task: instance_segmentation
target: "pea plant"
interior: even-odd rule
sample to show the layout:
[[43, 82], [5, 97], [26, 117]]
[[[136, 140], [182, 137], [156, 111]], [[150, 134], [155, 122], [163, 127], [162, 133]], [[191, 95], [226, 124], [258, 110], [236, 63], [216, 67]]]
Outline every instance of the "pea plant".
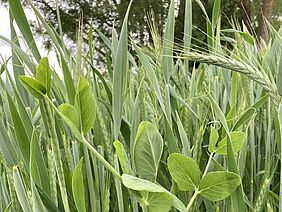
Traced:
[[[57, 57], [41, 56], [20, 0], [9, 0], [11, 38], [0, 35], [0, 40], [11, 47], [12, 55], [8, 59], [1, 57], [0, 102], [0, 211], [65, 211], [92, 212], [121, 211], [135, 212], [196, 211], [276, 211], [281, 209], [281, 116], [282, 32], [269, 25], [270, 41], [258, 43], [245, 28], [234, 20], [229, 29], [220, 29], [220, 0], [215, 0], [211, 19], [200, 0], [185, 0], [185, 13], [183, 42], [175, 43], [174, 27], [175, 21], [175, 0], [170, 1], [164, 33], [160, 34], [153, 22], [149, 23], [152, 43], [146, 46], [128, 37], [128, 16], [134, 1], [130, 2], [119, 32], [113, 26], [111, 38], [107, 38], [101, 29], [96, 32], [90, 27], [87, 39], [83, 39], [83, 25], [78, 30], [76, 54], [70, 52], [64, 42], [64, 35], [48, 24], [41, 13], [28, 1], [30, 7], [51, 41]], [[207, 21], [206, 43], [204, 48], [193, 45], [192, 4], [198, 5]], [[95, 56], [98, 51], [92, 33], [98, 33], [104, 45], [101, 62], [106, 70], [106, 74], [96, 65]], [[60, 2], [56, 1], [55, 10], [60, 18]], [[87, 51], [83, 47], [83, 40], [87, 40]], [[59, 66], [54, 68], [54, 59]]]

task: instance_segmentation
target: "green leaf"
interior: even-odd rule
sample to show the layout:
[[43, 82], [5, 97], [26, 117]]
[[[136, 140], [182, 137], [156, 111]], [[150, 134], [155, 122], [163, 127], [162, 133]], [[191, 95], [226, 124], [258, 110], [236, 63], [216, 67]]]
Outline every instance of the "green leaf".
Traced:
[[165, 192], [169, 194], [172, 197], [173, 201], [173, 206], [181, 212], [187, 212], [186, 208], [182, 202], [174, 195], [168, 191], [164, 188], [154, 183], [147, 180], [141, 179], [131, 175], [123, 174], [122, 177], [122, 181], [124, 186], [130, 189], [137, 191], [143, 191], [157, 193], [159, 194]]
[[178, 153], [172, 153], [168, 158], [168, 168], [171, 175], [173, 179], [177, 184], [178, 188], [183, 191], [193, 191], [198, 187], [200, 180], [201, 173], [199, 168], [196, 162], [192, 159]]
[[241, 115], [241, 116], [234, 125], [232, 129], [232, 131], [236, 130], [241, 126], [246, 123], [253, 117], [256, 112], [256, 109], [252, 107], [250, 108]]
[[28, 136], [24, 127], [24, 124], [21, 119], [19, 115], [19, 113], [14, 102], [10, 96], [8, 92], [6, 92], [10, 114], [12, 119], [14, 129], [18, 146], [20, 150], [21, 156], [20, 158], [22, 158], [26, 166], [27, 167], [28, 167], [30, 158], [30, 141]]
[[37, 47], [36, 44], [35, 40], [33, 36], [27, 19], [22, 6], [20, 0], [9, 0], [9, 4], [10, 10], [17, 24], [17, 25], [27, 44], [29, 49], [32, 51], [33, 55], [37, 61], [39, 61], [41, 57]]
[[213, 28], [215, 28], [219, 20], [220, 14], [221, 0], [215, 0], [214, 2], [212, 14], [212, 24]]
[[[239, 131], [235, 131], [230, 133], [231, 142], [233, 149], [234, 153], [238, 152], [240, 150], [243, 145], [246, 138], [246, 136], [244, 132]], [[227, 154], [227, 137], [224, 137], [218, 144], [218, 146], [215, 151], [218, 154]]]
[[80, 127], [80, 119], [79, 114], [77, 110], [73, 105], [66, 103], [62, 104], [58, 107], [58, 108], [64, 116], [66, 116], [77, 128], [78, 130]]
[[172, 71], [173, 67], [173, 52], [174, 36], [175, 16], [174, 17], [175, 11], [175, 1], [173, 0], [171, 0], [169, 10], [167, 17], [167, 21], [165, 30], [164, 34], [163, 49], [163, 69], [164, 79], [166, 83], [168, 83], [170, 78], [170, 72]]
[[205, 176], [203, 178], [200, 183], [199, 188], [199, 194], [205, 198], [206, 198], [212, 201], [219, 201], [224, 199], [232, 194], [240, 184], [240, 177], [239, 175], [232, 172], [224, 171], [220, 171], [216, 172], [210, 172]]
[[17, 198], [24, 212], [32, 212], [31, 206], [30, 205], [29, 200], [27, 196], [26, 190], [22, 181], [19, 171], [17, 167], [13, 167], [13, 177], [15, 189], [17, 196]]
[[0, 141], [1, 139], [0, 146], [0, 150], [4, 157], [6, 165], [15, 165], [19, 163], [19, 156], [17, 152], [18, 148], [15, 145], [15, 144], [14, 140], [10, 138], [9, 134], [6, 132], [8, 132], [5, 127], [2, 120], [0, 120]]
[[128, 34], [127, 36], [128, 30], [127, 31], [128, 18], [129, 12], [132, 1], [133, 0], [131, 0], [126, 12], [124, 20], [122, 25], [120, 37], [117, 48], [116, 52], [115, 53], [113, 48], [114, 59], [115, 58], [113, 66], [114, 67], [113, 76], [113, 88], [112, 107], [114, 127], [114, 139], [118, 139], [118, 137], [121, 125], [122, 118], [123, 96], [125, 92], [127, 80], [128, 62]]
[[19, 76], [19, 78], [24, 87], [35, 97], [39, 99], [43, 98], [47, 91], [45, 87], [40, 81], [24, 76]]
[[33, 181], [31, 182], [32, 192], [32, 200], [34, 212], [35, 211], [45, 212], [46, 211], [43, 203], [37, 190], [35, 185]]
[[140, 123], [136, 136], [133, 149], [134, 161], [137, 173], [139, 177], [151, 181], [155, 181], [157, 174], [159, 164], [163, 149], [163, 141], [161, 136], [159, 132], [156, 127], [152, 124], [145, 121]]
[[133, 172], [131, 167], [130, 160], [129, 160], [125, 150], [122, 144], [122, 143], [117, 140], [113, 143], [113, 144], [116, 150], [117, 155], [122, 169], [123, 173], [128, 174], [134, 175], [133, 174]]
[[276, 80], [277, 88], [278, 92], [281, 97], [282, 95], [282, 51], [281, 49], [280, 60], [279, 66], [278, 70], [277, 81]]
[[85, 202], [84, 190], [83, 177], [82, 172], [83, 158], [81, 158], [81, 159], [77, 166], [74, 170], [72, 181], [72, 187], [73, 195], [76, 207], [77, 207], [78, 212], [84, 212], [86, 211]]
[[36, 80], [37, 80], [43, 84], [46, 89], [47, 93], [49, 93], [51, 88], [51, 72], [49, 64], [48, 59], [49, 58], [45, 57], [40, 60], [38, 67], [36, 71]]
[[209, 139], [209, 142], [208, 151], [211, 153], [215, 151], [215, 147], [219, 137], [219, 135], [216, 129], [212, 126], [211, 127], [211, 131]]
[[96, 114], [96, 103], [94, 95], [88, 82], [84, 77], [80, 77], [78, 84], [78, 90], [76, 96], [76, 102], [78, 106], [80, 113], [80, 117], [81, 129], [84, 134], [88, 133], [89, 131], [93, 126], [95, 122]]
[[229, 129], [224, 115], [219, 106], [214, 99], [209, 93], [208, 95], [209, 99], [212, 105], [212, 107], [216, 115], [219, 119], [222, 124], [224, 129], [225, 129], [226, 133], [229, 134]]
[[[267, 94], [262, 97], [253, 105], [251, 106], [257, 110], [264, 105], [264, 104], [268, 98], [268, 94]], [[282, 69], [282, 64], [281, 67]]]
[[190, 143], [189, 141], [183, 125], [179, 116], [177, 112], [178, 111], [175, 111], [176, 117], [176, 122], [178, 129], [179, 134], [182, 145], [182, 152], [185, 156], [189, 157], [191, 154], [191, 150]]
[[148, 212], [168, 212], [171, 208], [173, 200], [171, 196], [167, 193], [166, 192], [160, 193], [152, 193], [142, 192], [142, 198], [143, 202], [140, 204], [144, 207], [142, 208], [146, 208]]
[[225, 29], [220, 31], [224, 32], [233, 33], [238, 33], [245, 41], [251, 45], [254, 45], [255, 42], [253, 38], [248, 32], [244, 32], [234, 29]]
[[157, 192], [166, 192], [166, 189], [154, 183], [147, 180], [142, 179], [137, 177], [125, 174], [123, 174], [122, 177], [122, 181], [124, 186], [130, 189], [137, 191]]

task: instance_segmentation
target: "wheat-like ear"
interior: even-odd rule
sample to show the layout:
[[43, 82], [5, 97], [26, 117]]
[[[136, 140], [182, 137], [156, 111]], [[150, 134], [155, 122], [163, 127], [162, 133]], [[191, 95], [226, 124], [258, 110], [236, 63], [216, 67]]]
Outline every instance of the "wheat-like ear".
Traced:
[[272, 99], [273, 99], [275, 104], [278, 104], [279, 100], [279, 98], [276, 87], [272, 85], [268, 76], [260, 71], [244, 62], [239, 61], [232, 58], [222, 57], [224, 56], [211, 55], [194, 52], [183, 53], [180, 57], [185, 60], [186, 59], [190, 61], [194, 61], [204, 63], [221, 67], [240, 73], [246, 76], [250, 79], [253, 80], [263, 87], [269, 94]]

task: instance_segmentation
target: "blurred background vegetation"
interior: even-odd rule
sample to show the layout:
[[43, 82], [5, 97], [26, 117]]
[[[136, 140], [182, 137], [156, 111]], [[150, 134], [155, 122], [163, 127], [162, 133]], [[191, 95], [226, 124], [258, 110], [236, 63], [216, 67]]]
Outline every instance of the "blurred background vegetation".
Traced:
[[[83, 17], [83, 28], [85, 41], [87, 41], [90, 24], [96, 30], [100, 29], [107, 37], [111, 37], [112, 26], [114, 25], [118, 32], [121, 28], [121, 24], [130, 0], [60, 0], [60, 9], [62, 29], [67, 40], [75, 41], [80, 17]], [[231, 22], [234, 21], [242, 26], [243, 23], [251, 34], [267, 40], [268, 36], [263, 17], [267, 20], [271, 22], [276, 29], [282, 24], [282, 7], [281, 0], [222, 0], [221, 5], [222, 21], [221, 19], [222, 28], [230, 28]], [[161, 35], [164, 30], [164, 25], [170, 0], [136, 0], [132, 6], [129, 17], [129, 28], [130, 36], [139, 41], [146, 43], [150, 42], [150, 32], [148, 24], [148, 17], [152, 18], [151, 14], [154, 14], [154, 21]], [[192, 44], [203, 47], [206, 40], [206, 35], [202, 32], [206, 32], [206, 20], [198, 4], [193, 4], [193, 39]], [[55, 0], [30, 0], [44, 15], [46, 19], [55, 29], [59, 31]], [[177, 0], [176, 9], [175, 36], [175, 42], [181, 42], [183, 37], [184, 25], [184, 9], [185, 0]], [[39, 22], [33, 20], [31, 23], [35, 32], [42, 36], [46, 35], [44, 28], [40, 26]], [[201, 0], [209, 16], [211, 16], [214, 0]], [[103, 51], [98, 33], [94, 34], [98, 51]], [[52, 48], [52, 46], [48, 36], [44, 36], [44, 45], [47, 49]], [[4, 5], [7, 4], [7, 0], [0, 0]]]

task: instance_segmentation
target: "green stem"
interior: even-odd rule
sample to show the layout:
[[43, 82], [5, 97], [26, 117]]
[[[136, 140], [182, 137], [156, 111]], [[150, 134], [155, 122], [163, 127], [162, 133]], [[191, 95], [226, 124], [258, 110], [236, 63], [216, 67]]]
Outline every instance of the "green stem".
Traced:
[[199, 193], [198, 188], [197, 188], [194, 193], [186, 208], [187, 210], [188, 212], [189, 210], [193, 204], [196, 198]]
[[[80, 134], [80, 136], [77, 136], [77, 139], [85, 145], [87, 146], [87, 147], [90, 151], [105, 167], [106, 168], [116, 177], [120, 180], [122, 179], [121, 176], [111, 164], [104, 159], [104, 157], [100, 155], [98, 151], [86, 140], [84, 136]], [[46, 99], [54, 109], [59, 116], [63, 118], [64, 117], [61, 113], [47, 96]], [[77, 134], [75, 133], [74, 133], [75, 135]]]
[[279, 104], [278, 111], [278, 116], [280, 128], [280, 188], [279, 195], [280, 193], [279, 198], [279, 212], [282, 212], [282, 144], [281, 146], [282, 138], [282, 104]]
[[64, 207], [66, 212], [68, 212], [70, 211], [67, 194], [64, 176], [63, 167], [60, 155], [59, 143], [58, 138], [56, 133], [55, 124], [49, 103], [49, 99], [46, 95], [43, 100], [43, 104], [45, 109], [47, 120], [47, 121], [48, 126], [46, 126], [46, 131], [50, 130], [51, 141], [52, 149], [53, 151], [55, 164], [57, 172], [59, 184], [63, 202]]
[[208, 169], [210, 165], [210, 163], [213, 157], [214, 153], [215, 152], [212, 152], [209, 157], [207, 164], [202, 177], [204, 177], [207, 173]]
[[107, 162], [99, 153], [84, 137], [82, 137], [83, 139], [81, 142], [87, 146], [87, 147], [93, 154], [105, 167], [106, 168], [116, 177], [120, 180], [122, 179], [120, 174], [117, 172], [115, 168], [110, 165], [111, 164]]
[[[189, 211], [189, 210], [193, 204], [193, 202], [194, 202], [196, 198], [199, 193], [199, 192], [198, 188], [197, 188], [194, 193], [192, 197], [187, 206], [187, 211]], [[202, 177], [202, 178], [207, 174], [208, 170], [209, 167], [214, 154], [214, 152], [212, 152], [209, 157], [208, 161], [203, 174]]]

